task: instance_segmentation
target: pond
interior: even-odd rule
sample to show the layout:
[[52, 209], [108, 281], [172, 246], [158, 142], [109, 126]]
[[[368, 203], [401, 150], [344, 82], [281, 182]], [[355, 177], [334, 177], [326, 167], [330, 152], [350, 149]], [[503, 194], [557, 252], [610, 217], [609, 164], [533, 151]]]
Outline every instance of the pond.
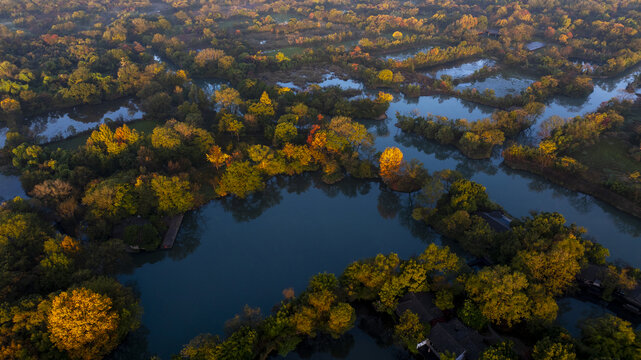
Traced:
[[[594, 82], [594, 91], [586, 97], [578, 98], [571, 98], [562, 96], [556, 97], [546, 103], [546, 108], [543, 114], [539, 119], [542, 120], [554, 115], [566, 118], [570, 118], [592, 112], [597, 110], [601, 104], [615, 97], [623, 99], [634, 99], [635, 95], [629, 93], [625, 90], [628, 84], [634, 79], [635, 75], [641, 73], [641, 64], [640, 64], [620, 75], [615, 77], [604, 79], [596, 79]], [[534, 132], [539, 130], [540, 121], [532, 127]]]
[[417, 48], [402, 51], [388, 54], [382, 56], [382, 60], [387, 60], [402, 61], [410, 58], [415, 56], [417, 54], [422, 52], [424, 53], [432, 49], [434, 47], [430, 46], [429, 47], [425, 47], [416, 49]]
[[458, 90], [470, 89], [474, 88], [483, 93], [487, 89], [491, 89], [497, 97], [503, 97], [507, 95], [511, 95], [516, 96], [526, 89], [534, 82], [538, 79], [534, 79], [536, 78], [516, 74], [511, 72], [503, 72], [480, 80], [460, 84], [455, 87]]
[[361, 82], [351, 79], [345, 79], [338, 76], [335, 73], [331, 72], [329, 74], [325, 74], [323, 81], [316, 84], [322, 87], [338, 86], [343, 90], [363, 90], [364, 86]]
[[265, 314], [282, 299], [282, 290], [292, 287], [298, 294], [304, 289], [311, 276], [323, 271], [339, 273], [354, 260], [374, 256], [379, 253], [395, 252], [404, 257], [420, 254], [428, 243], [439, 240], [439, 236], [417, 223], [410, 221], [409, 196], [381, 191], [377, 183], [354, 181], [346, 181], [334, 186], [323, 185], [315, 176], [309, 175], [271, 181], [267, 191], [244, 201], [228, 199], [213, 202], [199, 210], [188, 215], [178, 237], [176, 247], [172, 251], [140, 255], [135, 258], [143, 264], [131, 274], [119, 277], [122, 282], [132, 281], [137, 284], [144, 310], [143, 323], [149, 330], [149, 349], [166, 359], [197, 334], [205, 332], [222, 333], [224, 322], [240, 312], [245, 304], [261, 308]]
[[[114, 121], [122, 121], [126, 122], [143, 119], [144, 113], [132, 99], [121, 99], [94, 105], [86, 105], [74, 107], [69, 110], [51, 112], [45, 115], [36, 116], [26, 119], [28, 126], [27, 130], [29, 134], [36, 137], [40, 143], [45, 143], [60, 140], [74, 135], [78, 133], [97, 128], [101, 124], [109, 120]], [[5, 146], [7, 127], [0, 129], [0, 147]]]
[[470, 76], [475, 72], [485, 67], [490, 67], [496, 64], [493, 60], [485, 59], [481, 59], [476, 61], [463, 63], [463, 64], [452, 67], [441, 67], [427, 73], [427, 74], [439, 79], [444, 75], [450, 76], [454, 79]]
[[[355, 80], [341, 77], [334, 72], [330, 71], [322, 75], [321, 81], [317, 81], [304, 82], [299, 85], [297, 85], [295, 81], [282, 81], [276, 82], [276, 85], [289, 88], [298, 91], [305, 89], [311, 85], [317, 85], [321, 87], [328, 87], [337, 86], [343, 90], [364, 90], [365, 88], [362, 82]], [[296, 81], [300, 83], [300, 80]]]
[[27, 197], [18, 176], [14, 174], [6, 173], [0, 171], [0, 203], [5, 201], [10, 200], [18, 196], [25, 198]]
[[37, 116], [27, 120], [31, 123], [29, 130], [31, 133], [39, 138], [40, 142], [45, 143], [66, 138], [75, 134], [96, 128], [107, 121], [122, 121], [126, 122], [143, 119], [144, 113], [133, 100], [127, 99], [113, 101], [95, 105], [89, 105], [76, 107], [68, 111], [53, 112], [43, 116]]

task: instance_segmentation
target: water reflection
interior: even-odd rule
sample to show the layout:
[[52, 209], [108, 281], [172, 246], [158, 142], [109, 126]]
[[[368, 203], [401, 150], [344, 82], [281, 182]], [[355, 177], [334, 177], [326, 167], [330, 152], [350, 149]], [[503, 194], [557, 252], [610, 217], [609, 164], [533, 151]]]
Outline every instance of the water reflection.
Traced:
[[452, 66], [444, 67], [439, 67], [427, 73], [438, 79], [440, 79], [444, 75], [450, 76], [454, 79], [470, 76], [475, 72], [485, 67], [490, 67], [496, 65], [495, 61], [487, 59], [482, 59], [475, 61], [471, 62], [467, 62], [453, 67]]
[[385, 60], [389, 60], [402, 61], [415, 56], [416, 54], [421, 53], [425, 53], [433, 48], [432, 46], [427, 46], [429, 47], [426, 47], [415, 49], [406, 50], [389, 54], [382, 57]]
[[133, 100], [126, 99], [96, 105], [75, 107], [69, 111], [59, 112], [53, 112], [43, 116], [37, 116], [27, 120], [30, 124], [29, 129], [31, 134], [39, 138], [41, 142], [48, 142], [65, 138], [76, 134], [77, 133], [93, 129], [109, 120], [125, 122], [142, 119], [144, 114]]
[[630, 69], [622, 74], [606, 79], [598, 79], [594, 81], [594, 91], [586, 97], [582, 98], [571, 98], [563, 96], [556, 97], [547, 102], [545, 111], [537, 123], [533, 125], [534, 135], [539, 129], [542, 121], [554, 115], [566, 118], [570, 118], [592, 112], [596, 111], [602, 103], [608, 101], [613, 98], [634, 98], [634, 94], [626, 93], [625, 88], [633, 79], [635, 75], [641, 72], [641, 64]]
[[[347, 180], [335, 185], [325, 185], [315, 174], [301, 176], [280, 178], [270, 182], [268, 191], [243, 201], [226, 200], [216, 201], [185, 217], [187, 224], [179, 233], [177, 244], [179, 248], [163, 253], [142, 254], [136, 257], [141, 265], [127, 275], [120, 275], [120, 281], [137, 283], [144, 309], [143, 322], [149, 330], [149, 348], [165, 358], [179, 350], [182, 345], [198, 334], [206, 332], [221, 333], [224, 322], [240, 311], [244, 304], [261, 308], [266, 312], [282, 298], [281, 289], [292, 287], [299, 293], [312, 275], [325, 271], [339, 273], [352, 261], [382, 253], [397, 252], [402, 258], [416, 255], [423, 251], [426, 244], [416, 238], [414, 231], [427, 241], [438, 240], [438, 236], [418, 227], [414, 230], [408, 228], [410, 217], [409, 194], [400, 195], [399, 200], [380, 198], [381, 190], [377, 183], [355, 180]], [[390, 212], [383, 218], [379, 213], [378, 206], [388, 209], [390, 204], [398, 209], [396, 218]], [[182, 252], [181, 256], [171, 255], [175, 250]]]
[[[306, 359], [315, 360], [338, 359], [354, 360], [371, 359], [400, 360], [408, 360], [413, 358], [408, 353], [395, 346], [388, 343], [380, 343], [377, 338], [371, 336], [359, 325], [339, 339], [334, 339], [326, 337], [319, 337], [311, 341], [306, 341], [297, 348], [295, 352], [290, 353], [285, 359], [292, 360]], [[364, 319], [360, 319], [362, 325], [365, 321]], [[283, 359], [279, 355], [278, 359]]]
[[[458, 170], [467, 177], [485, 186], [491, 199], [501, 205], [510, 213], [518, 217], [527, 216], [532, 210], [539, 211], [559, 212], [564, 215], [568, 222], [583, 226], [588, 230], [588, 234], [610, 249], [611, 260], [619, 260], [635, 266], [641, 266], [641, 243], [637, 240], [641, 234], [641, 221], [591, 197], [554, 184], [538, 176], [520, 171], [515, 171], [501, 165], [500, 147], [496, 148], [490, 160], [471, 160], [466, 158], [452, 146], [445, 146], [421, 138], [411, 134], [404, 134], [394, 127], [395, 121], [395, 114], [403, 100], [399, 100], [389, 107], [387, 120], [376, 125], [366, 122], [378, 136], [375, 140], [376, 151], [383, 151], [386, 147], [395, 146], [402, 150], [406, 159], [416, 159], [422, 162], [429, 171], [452, 169]], [[461, 106], [454, 105], [449, 107], [427, 108], [423, 108], [418, 112], [449, 113], [461, 112]], [[387, 134], [377, 129], [393, 129]]]
[[500, 73], [480, 80], [467, 83], [463, 83], [456, 86], [457, 90], [471, 89], [474, 88], [481, 92], [491, 89], [497, 97], [503, 97], [507, 95], [518, 95], [532, 84], [536, 79], [510, 72], [502, 72]]
[[0, 203], [5, 201], [10, 200], [18, 196], [23, 198], [27, 198], [21, 183], [18, 175], [10, 173], [0, 172]]

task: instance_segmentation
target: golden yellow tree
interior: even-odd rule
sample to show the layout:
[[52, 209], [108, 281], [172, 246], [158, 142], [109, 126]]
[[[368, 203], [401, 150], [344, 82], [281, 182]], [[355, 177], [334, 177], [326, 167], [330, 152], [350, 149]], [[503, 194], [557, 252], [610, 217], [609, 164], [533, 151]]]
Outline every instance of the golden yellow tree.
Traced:
[[380, 171], [380, 175], [384, 182], [388, 183], [392, 182], [399, 174], [401, 167], [403, 159], [403, 153], [399, 148], [395, 147], [390, 147], [385, 149], [380, 158], [379, 163]]
[[391, 82], [393, 79], [393, 75], [394, 75], [392, 71], [388, 69], [383, 69], [385, 70], [381, 70], [378, 75], [379, 80], [383, 82]]
[[230, 159], [230, 155], [224, 153], [220, 147], [216, 145], [214, 145], [206, 155], [207, 160], [210, 162], [218, 169], [223, 165]]
[[353, 307], [347, 303], [340, 303], [335, 306], [331, 308], [327, 325], [331, 335], [335, 338], [339, 338], [343, 334], [351, 328], [353, 327], [356, 318], [355, 311]]
[[62, 292], [52, 300], [51, 307], [48, 317], [48, 328], [51, 340], [60, 350], [67, 351], [72, 358], [89, 360], [99, 358], [108, 353], [117, 345], [117, 331], [119, 316], [112, 307], [112, 300], [108, 297], [83, 288], [66, 292]]

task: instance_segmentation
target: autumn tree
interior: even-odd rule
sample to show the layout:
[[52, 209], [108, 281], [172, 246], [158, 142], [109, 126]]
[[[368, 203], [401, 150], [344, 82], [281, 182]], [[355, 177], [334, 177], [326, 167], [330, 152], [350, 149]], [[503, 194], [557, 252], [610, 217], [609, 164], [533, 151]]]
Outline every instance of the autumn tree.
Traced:
[[286, 143], [292, 141], [298, 135], [297, 129], [295, 125], [289, 122], [282, 122], [276, 125], [274, 136], [274, 143]]
[[71, 195], [74, 189], [70, 183], [60, 179], [48, 179], [39, 184], [34, 187], [31, 193], [33, 196], [42, 200], [49, 206], [54, 205], [59, 203]]
[[263, 92], [261, 96], [259, 101], [251, 104], [248, 109], [248, 113], [252, 114], [262, 119], [266, 119], [270, 117], [275, 115], [274, 105], [267, 92]]
[[235, 135], [238, 140], [240, 135], [245, 128], [245, 125], [232, 114], [226, 113], [222, 115], [222, 116], [218, 124], [218, 128], [220, 132], [227, 132]]
[[337, 338], [339, 337], [353, 327], [356, 317], [354, 308], [348, 303], [341, 302], [332, 307], [329, 312], [329, 317], [327, 325], [330, 333], [333, 337]]
[[378, 79], [383, 82], [386, 83], [390, 83], [393, 81], [393, 77], [394, 75], [392, 71], [388, 69], [383, 69], [385, 70], [381, 70], [378, 74]]
[[207, 160], [211, 163], [218, 169], [223, 165], [225, 165], [228, 160], [230, 159], [230, 155], [226, 154], [222, 150], [219, 146], [215, 145], [210, 150], [206, 155]]
[[498, 266], [491, 268], [485, 268], [470, 277], [465, 284], [465, 289], [471, 299], [476, 302], [479, 306], [483, 315], [491, 321], [497, 324], [503, 324], [510, 326], [530, 317], [530, 304], [526, 291], [528, 284], [526, 276], [518, 272], [512, 272], [509, 267], [503, 266]]
[[153, 147], [162, 149], [173, 150], [177, 148], [181, 145], [181, 139], [180, 134], [170, 127], [164, 126], [161, 126], [154, 128], [151, 137], [151, 142]]
[[67, 352], [72, 358], [89, 360], [99, 358], [110, 352], [117, 344], [116, 331], [118, 327], [119, 315], [112, 309], [112, 300], [108, 297], [83, 288], [63, 292], [52, 299], [50, 312], [47, 319], [51, 340], [59, 349]]
[[624, 360], [622, 359], [636, 360], [641, 359], [641, 339], [630, 323], [612, 315], [607, 315], [604, 317], [586, 320], [583, 324], [581, 330], [581, 340], [583, 344], [589, 348], [589, 359], [609, 359]]
[[576, 360], [577, 356], [574, 350], [574, 346], [570, 343], [556, 342], [549, 338], [544, 338], [536, 343], [533, 349], [532, 356], [532, 360]]
[[240, 94], [236, 89], [229, 87], [224, 87], [220, 90], [215, 91], [213, 97], [215, 102], [219, 104], [233, 114], [237, 112], [238, 108], [243, 102], [240, 96]]
[[419, 316], [408, 309], [400, 317], [398, 323], [394, 327], [394, 336], [396, 340], [412, 353], [419, 353], [416, 348], [417, 344], [424, 340], [429, 330], [429, 325], [422, 324], [420, 321]]
[[403, 160], [403, 153], [399, 148], [395, 147], [389, 147], [384, 150], [379, 160], [380, 174], [381, 177], [385, 183], [390, 184], [394, 182], [398, 178], [401, 167]]
[[571, 234], [565, 239], [555, 242], [548, 251], [532, 251], [524, 250], [519, 252], [514, 260], [514, 264], [534, 281], [538, 282], [545, 287], [550, 294], [555, 296], [562, 294], [565, 289], [570, 286], [581, 269], [581, 261], [585, 251], [584, 247], [578, 239]]
[[99, 129], [92, 132], [86, 143], [87, 148], [90, 152], [103, 153], [110, 155], [117, 155], [125, 151], [130, 146], [138, 142], [141, 138], [140, 134], [134, 129], [129, 128], [125, 123], [114, 132], [105, 124], [101, 124]]

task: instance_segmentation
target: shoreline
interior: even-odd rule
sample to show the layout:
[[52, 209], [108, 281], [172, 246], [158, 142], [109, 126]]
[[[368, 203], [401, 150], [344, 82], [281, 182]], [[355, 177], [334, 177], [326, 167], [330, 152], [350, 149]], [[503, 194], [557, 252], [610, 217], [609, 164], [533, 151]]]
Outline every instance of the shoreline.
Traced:
[[533, 163], [525, 160], [512, 160], [504, 157], [503, 163], [510, 168], [516, 170], [525, 171], [542, 177], [548, 181], [564, 187], [570, 190], [583, 193], [591, 196], [625, 213], [641, 219], [641, 206], [624, 196], [597, 184], [589, 182], [580, 176], [574, 176], [561, 173], [557, 170], [546, 168], [540, 168]]

